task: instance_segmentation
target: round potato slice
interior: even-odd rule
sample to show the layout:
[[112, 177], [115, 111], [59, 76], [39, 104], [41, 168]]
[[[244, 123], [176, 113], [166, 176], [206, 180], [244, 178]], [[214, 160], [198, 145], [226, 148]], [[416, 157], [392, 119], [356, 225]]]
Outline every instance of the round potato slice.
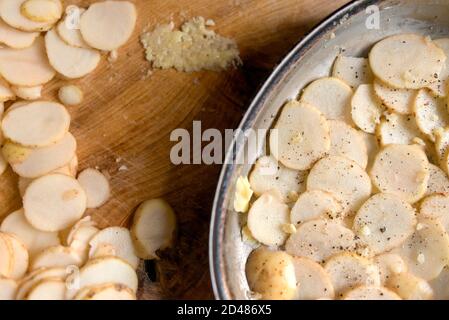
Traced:
[[61, 102], [66, 105], [77, 105], [81, 103], [83, 99], [84, 94], [83, 93], [79, 87], [75, 85], [67, 85], [60, 88], [58, 92], [58, 97]]
[[93, 49], [70, 46], [60, 39], [54, 28], [53, 30], [48, 31], [45, 37], [45, 42], [48, 58], [51, 65], [57, 72], [68, 78], [73, 79], [82, 77], [93, 71], [97, 66], [101, 57], [99, 52]]
[[[429, 283], [432, 289], [434, 294], [433, 299], [438, 300], [449, 300], [449, 266], [445, 266], [441, 273], [438, 276], [438, 277], [430, 281]], [[1, 279], [0, 282], [1, 284]]]
[[9, 47], [15, 49], [22, 49], [30, 47], [38, 36], [39, 36], [39, 32], [25, 32], [11, 27], [1, 20], [0, 21], [0, 43], [4, 44]]
[[[55, 76], [55, 72], [49, 63], [45, 50], [44, 39], [39, 36], [35, 40], [31, 46], [23, 49], [0, 48], [0, 75], [12, 85], [21, 86], [35, 86], [44, 84], [50, 81]], [[1, 1], [0, 6], [5, 2], [6, 1]]]
[[60, 174], [50, 174], [37, 179], [32, 182], [27, 189], [23, 198], [23, 203], [25, 216], [30, 223], [36, 228], [43, 231], [53, 232], [62, 230], [74, 224], [84, 213], [86, 209], [86, 194], [76, 179], [72, 177]]
[[[435, 94], [440, 97], [446, 97], [448, 92], [448, 87], [449, 81], [448, 83], [449, 73], [449, 59], [446, 59], [445, 64], [438, 77], [437, 81], [429, 85], [428, 88]], [[449, 55], [449, 38], [442, 38], [440, 39], [432, 40], [438, 47], [442, 49], [447, 58]]]
[[25, 150], [26, 154], [25, 158], [10, 164], [15, 172], [22, 177], [29, 178], [36, 178], [54, 171], [57, 170], [68, 163], [72, 161], [75, 155], [77, 144], [75, 139], [72, 134], [67, 133], [60, 141], [52, 145], [45, 147]]
[[324, 269], [330, 277], [335, 291], [336, 295], [341, 297], [345, 291], [351, 290], [361, 285], [372, 286], [379, 286], [380, 282], [379, 271], [376, 265], [375, 265], [369, 260], [351, 253], [344, 252], [336, 255], [329, 259], [324, 266]]
[[136, 252], [139, 257], [146, 260], [151, 259], [158, 259], [158, 250], [162, 250], [171, 246], [175, 235], [176, 225], [176, 216], [173, 210], [167, 202], [161, 199], [152, 199], [144, 202], [139, 206], [134, 215], [133, 222], [131, 228], [131, 233]]
[[360, 84], [354, 94], [351, 101], [351, 113], [353, 122], [363, 131], [369, 133], [375, 133], [376, 127], [379, 122], [380, 122], [380, 118], [384, 109], [381, 102], [374, 93], [373, 84]]
[[406, 145], [392, 144], [384, 147], [377, 155], [370, 173], [373, 184], [382, 192], [396, 195], [402, 198], [408, 202], [413, 203], [421, 199], [427, 189], [427, 185], [429, 177], [428, 162], [426, 155], [422, 149], [415, 145]]
[[354, 161], [362, 168], [366, 168], [368, 160], [367, 149], [365, 142], [363, 138], [358, 131], [345, 123], [341, 121], [335, 120], [328, 121], [330, 131], [331, 145], [330, 149], [328, 154], [334, 156], [342, 156]]
[[376, 95], [384, 105], [392, 111], [401, 114], [413, 114], [413, 107], [415, 99], [417, 92], [417, 90], [392, 88], [383, 83], [379, 80], [375, 79], [373, 83], [373, 88]]
[[58, 103], [46, 101], [37, 101], [14, 109], [6, 113], [2, 120], [2, 128], [4, 136], [15, 142], [24, 146], [35, 147], [44, 147], [55, 143], [59, 141], [65, 136], [68, 131], [70, 123], [70, 116], [64, 106]]
[[438, 167], [430, 163], [429, 164], [429, 179], [427, 188], [425, 196], [428, 196], [435, 193], [441, 193], [439, 194], [449, 195], [449, 179], [446, 173]]
[[274, 130], [271, 131], [269, 139], [271, 154], [279, 161], [288, 168], [299, 170], [305, 170], [310, 168], [315, 162], [326, 154], [330, 148], [330, 139], [328, 123], [322, 114], [316, 109], [310, 105], [294, 101], [289, 101], [283, 108], [280, 116], [275, 126]]
[[23, 209], [19, 209], [6, 217], [1, 224], [0, 231], [12, 234], [21, 240], [27, 249], [31, 258], [45, 249], [49, 247], [56, 246], [60, 244], [58, 233], [54, 232], [46, 232], [38, 230], [28, 223], [25, 217]]
[[355, 162], [343, 157], [333, 156], [329, 156], [318, 161], [309, 173], [307, 180], [307, 190], [322, 190], [331, 193], [341, 204], [345, 213], [352, 215], [371, 194], [371, 182], [366, 172], [358, 165]]
[[411, 115], [402, 115], [394, 113], [387, 113], [381, 120], [377, 128], [376, 132], [380, 139], [379, 139], [382, 146], [390, 144], [413, 144], [417, 137], [422, 140], [423, 136], [416, 123], [415, 118]]
[[21, 9], [23, 4], [30, 0], [2, 0], [0, 3], [0, 15], [4, 22], [5, 22], [12, 27], [24, 31], [46, 31], [51, 28], [53, 22], [39, 22], [33, 21], [24, 16]]
[[11, 242], [7, 239], [9, 238], [2, 236], [5, 234], [2, 232], [0, 232], [0, 276], [7, 277], [9, 277], [11, 273], [13, 266], [14, 258], [14, 254]]
[[92, 257], [100, 245], [104, 244], [108, 244], [112, 245], [115, 249], [115, 256], [121, 258], [130, 264], [133, 268], [137, 269], [140, 260], [136, 255], [134, 249], [133, 244], [129, 230], [125, 228], [121, 227], [110, 227], [102, 230], [98, 232], [93, 236], [89, 242], [90, 249], [89, 252], [89, 256]]
[[287, 238], [287, 234], [283, 231], [283, 226], [289, 223], [289, 207], [285, 204], [277, 196], [270, 192], [265, 193], [256, 200], [251, 207], [248, 213], [248, 227], [255, 239], [264, 244], [270, 246], [278, 246], [283, 244]]
[[350, 86], [354, 89], [363, 84], [372, 83], [373, 79], [373, 75], [371, 70], [369, 66], [368, 59], [364, 58], [339, 55], [336, 59], [333, 66], [332, 72], [332, 76], [340, 79]]
[[15, 300], [15, 297], [17, 289], [17, 283], [15, 280], [7, 278], [0, 276], [0, 301], [9, 300]]
[[21, 14], [30, 20], [36, 22], [50, 23], [53, 24], [61, 18], [63, 11], [62, 5], [60, 0], [28, 0], [21, 4]]
[[379, 150], [379, 144], [377, 139], [375, 135], [369, 134], [365, 132], [361, 131], [359, 131], [360, 136], [361, 135], [365, 142], [366, 148], [367, 146], [368, 162], [367, 169], [370, 169]]
[[318, 219], [309, 221], [303, 223], [297, 228], [297, 232], [291, 235], [287, 241], [285, 248], [288, 253], [294, 256], [309, 258], [316, 262], [321, 263], [325, 261], [330, 257], [338, 253], [345, 251], [355, 251], [357, 245], [354, 233], [349, 229], [343, 226], [341, 222], [334, 220]]
[[402, 300], [397, 294], [390, 290], [384, 287], [370, 286], [360, 286], [356, 288], [347, 292], [343, 296], [343, 300]]
[[358, 211], [354, 219], [353, 225], [353, 229], [358, 236], [377, 254], [388, 251], [403, 243], [415, 230], [416, 223], [417, 223], [415, 211], [413, 207], [399, 197], [389, 194], [378, 193], [366, 201]]
[[64, 280], [56, 278], [50, 278], [48, 279], [43, 279], [38, 282], [34, 284], [32, 288], [30, 288], [26, 296], [26, 300], [64, 300], [66, 288], [66, 284]]
[[88, 261], [81, 269], [78, 276], [79, 285], [79, 289], [73, 288], [68, 288], [66, 292], [66, 299], [72, 299], [80, 289], [90, 286], [111, 283], [115, 283], [124, 285], [130, 288], [133, 292], [137, 292], [138, 280], [135, 270], [125, 261], [117, 257], [101, 257], [103, 258], [98, 258]]
[[5, 241], [9, 242], [12, 252], [11, 256], [9, 274], [3, 274], [9, 278], [17, 280], [21, 278], [26, 272], [28, 268], [29, 261], [29, 257], [28, 252], [24, 244], [15, 236], [11, 234], [7, 233], [0, 233], [0, 237], [2, 237]]
[[425, 134], [426, 134], [431, 141], [435, 141], [434, 130], [440, 128], [446, 128], [449, 124], [449, 115], [447, 109], [446, 101], [444, 99], [436, 97], [426, 89], [421, 89], [418, 93], [415, 100], [414, 107], [414, 112], [417, 124], [419, 129]]
[[108, 179], [99, 171], [95, 169], [91, 168], [87, 168], [81, 172], [78, 176], [78, 181], [86, 193], [87, 199], [87, 208], [97, 208], [104, 204], [108, 200], [110, 196], [110, 187]]
[[437, 155], [440, 162], [443, 162], [444, 160], [445, 155], [449, 147], [449, 128], [442, 128], [435, 130], [434, 134], [435, 136], [435, 150]]
[[38, 85], [40, 86], [28, 87], [21, 87], [13, 86], [12, 89], [17, 96], [25, 100], [37, 100], [41, 98], [43, 85]]
[[328, 298], [333, 299], [335, 294], [330, 277], [325, 271], [321, 265], [307, 258], [299, 257], [294, 257], [293, 261], [295, 269], [297, 288], [297, 293], [295, 298], [299, 300], [315, 300], [321, 298]]
[[52, 278], [60, 279], [64, 279], [67, 275], [66, 268], [45, 268], [43, 269], [35, 270], [26, 275], [20, 282], [17, 292], [16, 296], [16, 300], [23, 300], [26, 296], [31, 288], [40, 281], [44, 279], [54, 279]]
[[[83, 48], [87, 48], [89, 47], [86, 43], [82, 37], [80, 30], [80, 26], [76, 24], [76, 21], [67, 15], [66, 15], [64, 19], [59, 22], [56, 28], [57, 32], [61, 39], [71, 46], [79, 47]], [[80, 17], [85, 11], [85, 9], [74, 6], [72, 10], [77, 10]]]
[[374, 75], [389, 85], [395, 88], [419, 89], [427, 86], [436, 81], [444, 66], [446, 58], [444, 52], [427, 37], [415, 34], [399, 34], [385, 38], [374, 45], [369, 54], [369, 62]]
[[33, 260], [30, 266], [30, 270], [36, 270], [42, 268], [58, 267], [79, 266], [82, 264], [82, 260], [75, 250], [70, 247], [66, 247], [58, 245], [46, 249], [36, 256]]
[[92, 4], [81, 17], [80, 24], [82, 37], [91, 47], [105, 51], [111, 51], [118, 48], [126, 43], [132, 34], [136, 23], [137, 14], [135, 6], [133, 3], [126, 1], [105, 1]]
[[340, 120], [350, 124], [352, 123], [351, 110], [351, 100], [353, 92], [350, 86], [337, 78], [331, 77], [326, 77], [314, 81], [305, 88], [299, 101], [307, 103], [317, 108], [329, 120]]
[[282, 197], [283, 201], [288, 202], [294, 201], [297, 199], [298, 195], [305, 191], [307, 172], [305, 171], [300, 171], [289, 169], [276, 160], [273, 156], [263, 156], [257, 160], [254, 167], [249, 176], [249, 180], [251, 188], [257, 196], [259, 196], [266, 192], [275, 189]]
[[385, 285], [392, 276], [399, 273], [407, 271], [407, 266], [402, 258], [398, 254], [392, 253], [385, 253], [375, 257], [374, 260], [375, 264], [378, 266], [380, 274], [381, 284]]
[[84, 288], [75, 296], [74, 300], [136, 300], [136, 295], [131, 289], [126, 286], [119, 284], [109, 283], [111, 284], [106, 284]]
[[251, 252], [246, 263], [246, 274], [249, 286], [252, 291], [261, 295], [262, 299], [273, 300], [289, 300], [294, 298], [297, 292], [295, 270], [293, 258], [283, 251], [272, 251], [266, 248], [262, 247]]
[[424, 280], [417, 277], [412, 274], [407, 272], [404, 272], [393, 275], [388, 281], [387, 286], [397, 293], [402, 299], [407, 300], [431, 300], [433, 297], [433, 291], [429, 284]]
[[431, 280], [437, 277], [444, 267], [449, 261], [449, 237], [446, 233], [443, 226], [436, 220], [428, 219], [420, 220], [415, 232], [399, 247], [393, 250], [394, 252], [400, 255], [406, 263], [411, 273], [425, 280]]
[[292, 209], [291, 208], [290, 219], [291, 223], [296, 225], [306, 221], [313, 220], [319, 218], [331, 218], [329, 219], [339, 218], [342, 211], [342, 206], [330, 193], [319, 190], [310, 190], [301, 194]]
[[429, 218], [436, 218], [441, 224], [444, 228], [446, 232], [449, 232], [449, 197], [445, 195], [441, 194], [433, 194], [423, 199], [420, 204], [420, 208], [419, 212], [422, 217]]

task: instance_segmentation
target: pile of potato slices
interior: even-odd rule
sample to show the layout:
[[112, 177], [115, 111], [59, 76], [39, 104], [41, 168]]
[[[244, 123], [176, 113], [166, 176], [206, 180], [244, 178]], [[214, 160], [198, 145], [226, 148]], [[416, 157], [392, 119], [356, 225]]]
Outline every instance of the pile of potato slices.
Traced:
[[[156, 259], [158, 250], [171, 246], [175, 225], [174, 212], [164, 200], [156, 199], [145, 201], [136, 212], [131, 230], [123, 227], [110, 227], [100, 230], [90, 216], [92, 211], [106, 203], [111, 195], [108, 175], [94, 168], [88, 168], [78, 173], [77, 141], [69, 131], [71, 118], [66, 106], [56, 101], [40, 100], [42, 86], [56, 76], [65, 79], [80, 78], [93, 71], [100, 61], [102, 52], [114, 52], [130, 38], [136, 22], [136, 9], [132, 3], [125, 1], [99, 1], [86, 8], [69, 7], [65, 10], [60, 0], [1, 0], [0, 5], [0, 42], [6, 46], [0, 49], [0, 65], [1, 137], [0, 170], [2, 174], [9, 165], [18, 176], [18, 186], [24, 206], [4, 217], [0, 225], [0, 300], [24, 299], [31, 300], [59, 300], [70, 299], [93, 300], [135, 300], [138, 287], [137, 269], [141, 259]], [[63, 100], [79, 102], [70, 87], [78, 87], [66, 86], [59, 96]], [[75, 11], [80, 14], [79, 21], [71, 14]]]
[[329, 76], [317, 79], [302, 90], [298, 100], [290, 101], [283, 107], [269, 137], [270, 154], [258, 159], [248, 178], [240, 176], [234, 202], [236, 211], [247, 212], [241, 238], [254, 248], [246, 263], [246, 273], [250, 291], [249, 296], [255, 299], [345, 299], [350, 300], [449, 299], [449, 92], [449, 38], [433, 40], [418, 34], [400, 34], [390, 36], [374, 44], [367, 58], [338, 55]]

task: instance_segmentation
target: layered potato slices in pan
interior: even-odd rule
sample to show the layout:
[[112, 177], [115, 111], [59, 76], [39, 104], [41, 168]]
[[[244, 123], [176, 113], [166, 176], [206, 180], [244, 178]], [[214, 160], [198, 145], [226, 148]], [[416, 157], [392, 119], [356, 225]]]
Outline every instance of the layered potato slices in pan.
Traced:
[[[251, 195], [244, 210], [237, 210], [246, 215], [243, 225], [244, 240], [254, 248], [246, 261], [246, 273], [250, 290], [249, 297], [260, 299], [339, 299], [356, 300], [445, 299], [449, 298], [449, 128], [448, 90], [449, 66], [449, 39], [433, 39], [417, 34], [397, 34], [385, 38], [373, 45], [367, 57], [337, 56], [329, 76], [317, 79], [303, 88], [297, 99], [285, 103], [268, 137], [269, 153], [258, 159], [248, 178], [245, 193]], [[234, 194], [237, 200], [242, 192], [241, 188]], [[260, 170], [271, 166], [275, 170]]]

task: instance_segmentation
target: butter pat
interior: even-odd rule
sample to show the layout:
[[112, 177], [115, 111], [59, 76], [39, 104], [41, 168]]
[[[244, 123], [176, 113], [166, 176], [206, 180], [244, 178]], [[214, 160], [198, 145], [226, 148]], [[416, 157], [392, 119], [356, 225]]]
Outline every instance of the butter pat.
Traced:
[[234, 200], [234, 210], [237, 212], [241, 212], [243, 213], [247, 211], [249, 207], [249, 202], [253, 194], [253, 192], [250, 187], [250, 184], [247, 177], [240, 176], [237, 180], [236, 185]]

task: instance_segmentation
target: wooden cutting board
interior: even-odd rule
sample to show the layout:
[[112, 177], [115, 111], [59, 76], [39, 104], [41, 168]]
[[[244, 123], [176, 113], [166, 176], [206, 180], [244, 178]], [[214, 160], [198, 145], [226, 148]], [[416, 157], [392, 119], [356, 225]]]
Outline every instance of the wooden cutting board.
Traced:
[[[201, 120], [202, 129], [216, 128], [222, 131], [226, 128], [236, 128], [251, 100], [272, 69], [303, 35], [327, 15], [348, 1], [342, 0], [132, 0], [138, 7], [138, 22], [135, 33], [127, 45], [119, 50], [119, 59], [111, 64], [105, 58], [95, 72], [78, 81], [53, 80], [45, 89], [45, 97], [55, 99], [57, 90], [62, 84], [75, 83], [81, 87], [85, 95], [82, 105], [69, 108], [72, 118], [71, 130], [77, 139], [80, 170], [89, 167], [98, 167], [110, 176], [113, 197], [101, 208], [89, 211], [101, 227], [113, 225], [128, 225], [134, 209], [146, 198], [164, 197], [174, 208], [178, 216], [179, 228], [177, 246], [165, 254], [160, 262], [148, 264], [149, 274], [158, 273], [157, 282], [146, 281], [139, 297], [146, 299], [173, 298], [191, 299], [213, 298], [210, 285], [208, 263], [208, 235], [211, 206], [220, 169], [219, 165], [173, 165], [169, 159], [170, 150], [174, 143], [169, 140], [170, 132], [176, 128], [192, 129], [192, 120]], [[196, 15], [214, 19], [216, 32], [236, 40], [240, 49], [243, 65], [237, 69], [224, 72], [199, 72], [187, 74], [169, 70], [155, 70], [149, 75], [149, 65], [144, 59], [144, 52], [138, 38], [144, 28], [152, 29], [158, 23], [167, 23], [172, 20], [177, 24]], [[17, 177], [9, 169], [0, 179], [0, 218], [22, 206], [17, 187]], [[95, 1], [63, 1], [67, 4], [87, 5]]]

